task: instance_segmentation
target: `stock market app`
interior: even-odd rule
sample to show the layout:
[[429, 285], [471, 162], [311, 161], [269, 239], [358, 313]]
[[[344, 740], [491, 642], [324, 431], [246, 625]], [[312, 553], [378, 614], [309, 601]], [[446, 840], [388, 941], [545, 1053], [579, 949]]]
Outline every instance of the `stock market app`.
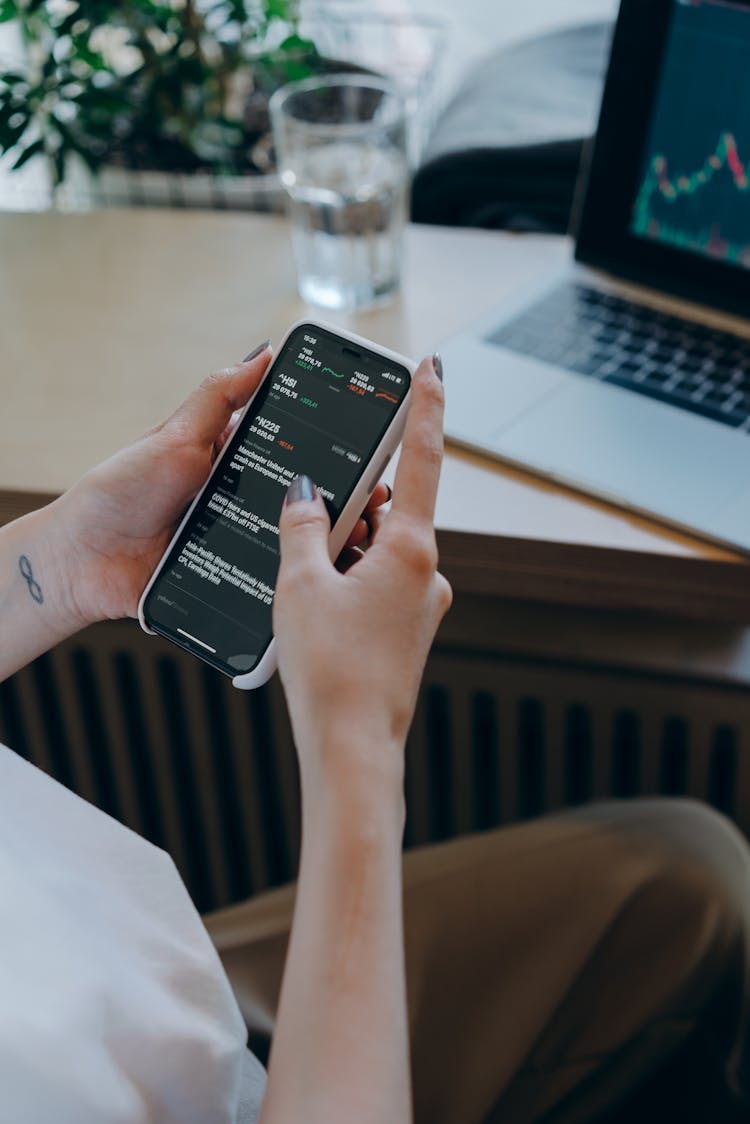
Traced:
[[407, 392], [411, 376], [405, 368], [310, 324], [295, 331], [275, 361], [251, 408], [236, 431], [208, 489], [172, 551], [171, 558], [146, 599], [150, 625], [231, 675], [253, 670], [270, 641], [272, 604], [279, 563], [278, 524], [286, 489], [297, 474], [310, 475], [326, 502], [333, 524], [364, 470], [375, 473], [380, 466], [368, 462]]
[[750, 6], [746, 3], [728, 3], [724, 0], [675, 0], [644, 158], [642, 176], [633, 207], [631, 230], [636, 236], [750, 270], [750, 85]]

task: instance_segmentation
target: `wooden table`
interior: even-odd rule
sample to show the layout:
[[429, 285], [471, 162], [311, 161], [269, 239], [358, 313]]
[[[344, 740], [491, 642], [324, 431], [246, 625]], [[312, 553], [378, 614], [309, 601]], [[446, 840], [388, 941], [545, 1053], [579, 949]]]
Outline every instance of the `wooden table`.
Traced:
[[[207, 371], [231, 363], [267, 335], [277, 340], [291, 321], [311, 312], [296, 296], [291, 250], [285, 220], [263, 216], [167, 211], [104, 211], [87, 215], [0, 214], [0, 517], [7, 519], [68, 487], [80, 474], [168, 413]], [[549, 603], [651, 610], [706, 619], [750, 622], [750, 589], [745, 564], [729, 553], [514, 470], [456, 450], [448, 450], [437, 512], [444, 566], [459, 589]], [[409, 231], [403, 295], [388, 305], [355, 315], [333, 313], [328, 318], [413, 355], [432, 351], [453, 331], [550, 263], [571, 252], [567, 240], [413, 226]], [[446, 372], [447, 394], [460, 387], [461, 371]]]
[[[408, 842], [415, 843], [512, 820], [581, 799], [683, 791], [715, 802], [750, 832], [750, 577], [746, 561], [719, 549], [492, 462], [450, 449], [446, 458], [437, 511], [441, 564], [457, 594], [428, 663], [407, 753]], [[94, 464], [169, 413], [206, 372], [231, 363], [308, 312], [298, 299], [285, 220], [260, 216], [164, 211], [102, 212], [84, 215], [0, 215], [0, 521], [42, 504]], [[113, 622], [73, 639], [0, 690], [0, 735], [81, 792], [169, 848], [202, 906], [217, 905], [291, 876], [300, 835], [293, 745], [278, 681], [248, 699], [169, 644], [143, 636], [133, 623]], [[457, 328], [571, 250], [565, 240], [412, 227], [402, 296], [388, 305], [354, 316], [329, 317], [409, 354], [430, 353]], [[446, 393], [460, 392], [461, 371], [448, 370]], [[251, 870], [238, 873], [237, 855], [247, 850]], [[154, 792], [161, 811], [153, 821]]]

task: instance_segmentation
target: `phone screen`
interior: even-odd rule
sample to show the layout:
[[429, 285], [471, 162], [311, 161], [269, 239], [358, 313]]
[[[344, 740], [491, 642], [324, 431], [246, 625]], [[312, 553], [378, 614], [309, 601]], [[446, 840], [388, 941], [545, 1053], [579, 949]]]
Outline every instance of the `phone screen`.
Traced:
[[247, 673], [255, 669], [272, 639], [272, 604], [279, 563], [278, 523], [287, 487], [298, 473], [311, 476], [325, 500], [333, 525], [364, 471], [379, 473], [383, 466], [368, 464], [408, 390], [411, 376], [404, 366], [313, 324], [295, 329], [273, 363], [248, 412], [237, 427], [211, 481], [178, 538], [144, 604], [147, 625], [231, 676]]

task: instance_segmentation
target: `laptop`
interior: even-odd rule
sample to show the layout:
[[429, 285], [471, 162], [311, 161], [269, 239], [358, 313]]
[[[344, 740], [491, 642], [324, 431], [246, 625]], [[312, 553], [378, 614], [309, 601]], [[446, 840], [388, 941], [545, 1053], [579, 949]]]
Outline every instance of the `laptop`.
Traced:
[[442, 345], [447, 382], [446, 435], [450, 440], [733, 548], [750, 553], [750, 0], [621, 0], [597, 131], [584, 164], [575, 210], [575, 252], [567, 262]]

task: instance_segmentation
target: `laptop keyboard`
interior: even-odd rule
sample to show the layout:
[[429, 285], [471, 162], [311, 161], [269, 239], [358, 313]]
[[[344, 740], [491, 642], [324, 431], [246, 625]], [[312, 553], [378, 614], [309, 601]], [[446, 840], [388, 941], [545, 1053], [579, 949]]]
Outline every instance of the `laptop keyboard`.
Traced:
[[671, 315], [576, 282], [562, 283], [517, 318], [489, 335], [486, 341], [566, 369], [632, 391], [736, 428], [750, 429], [750, 340]]

